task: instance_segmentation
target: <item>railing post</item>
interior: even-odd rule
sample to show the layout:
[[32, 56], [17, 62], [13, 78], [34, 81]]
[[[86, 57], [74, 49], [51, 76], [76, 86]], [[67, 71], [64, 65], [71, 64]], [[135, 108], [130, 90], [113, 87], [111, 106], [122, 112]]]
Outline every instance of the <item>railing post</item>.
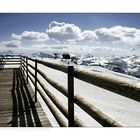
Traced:
[[22, 56], [20, 56], [20, 67], [22, 70]]
[[35, 102], [37, 102], [37, 59], [35, 59]]
[[[23, 59], [25, 60], [21, 62], [24, 64], [26, 64], [26, 57], [25, 58], [25, 55]], [[23, 68], [23, 74], [26, 78], [25, 74], [26, 72]]]
[[21, 56], [20, 62], [20, 66], [22, 74], [24, 74], [23, 71], [22, 65], [23, 61], [23, 56]]
[[28, 57], [26, 57], [26, 71], [27, 81], [27, 85], [28, 83]]
[[68, 126], [70, 127], [74, 127], [74, 70], [73, 66], [68, 66]]

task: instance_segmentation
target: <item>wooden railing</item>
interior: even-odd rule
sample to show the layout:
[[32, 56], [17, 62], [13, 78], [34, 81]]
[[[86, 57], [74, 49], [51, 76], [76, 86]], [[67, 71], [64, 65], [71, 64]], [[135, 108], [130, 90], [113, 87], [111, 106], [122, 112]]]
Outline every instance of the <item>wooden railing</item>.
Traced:
[[0, 69], [2, 69], [6, 66], [9, 65], [13, 66], [22, 64], [21, 63], [21, 55], [0, 55]]
[[[71, 66], [62, 65], [54, 63], [30, 58], [23, 56], [21, 58], [21, 68], [27, 79], [26, 80], [28, 84], [29, 79], [33, 84], [35, 88], [35, 100], [37, 100], [37, 91], [41, 96], [44, 101], [54, 116], [60, 126], [65, 126], [63, 127], [70, 126], [70, 127], [77, 126], [85, 126], [81, 119], [77, 117], [76, 117], [74, 113], [74, 104], [76, 104], [89, 115], [104, 127], [121, 127], [122, 125], [108, 116], [99, 109], [80, 96], [74, 94], [74, 77], [81, 80], [86, 82], [97, 86], [108, 90], [118, 94], [129, 98], [135, 100], [139, 102], [140, 100], [140, 86], [137, 84], [133, 84], [127, 81], [120, 80], [116, 78], [108, 77], [104, 74], [98, 73], [98, 72], [82, 70], [78, 68], [73, 68], [75, 67]], [[39, 69], [38, 64], [63, 72], [67, 74], [68, 88], [65, 87], [53, 80], [48, 77], [46, 73]], [[68, 98], [68, 107], [65, 107], [56, 97], [49, 89], [47, 89], [46, 85], [39, 79], [38, 74], [46, 81], [65, 96]], [[68, 126], [65, 122], [61, 116], [53, 106], [51, 105], [50, 101], [50, 99], [53, 103], [68, 120]], [[33, 61], [35, 65], [32, 65]], [[29, 61], [32, 62], [32, 63], [29, 63]]]
[[[74, 102], [78, 105], [92, 117], [104, 126], [121, 126], [120, 124], [110, 118], [94, 106], [89, 103], [82, 98], [76, 95], [75, 97], [74, 94], [74, 82], [73, 84], [74, 78], [74, 70], [73, 66], [68, 66], [56, 64], [35, 59], [35, 60], [30, 58], [24, 57], [22, 65], [24, 65], [24, 70], [26, 70], [28, 66], [34, 70], [36, 72], [34, 73], [32, 72], [28, 69], [29, 74], [30, 73], [29, 77], [32, 82], [35, 86], [35, 91], [38, 90], [38, 91], [51, 111], [58, 122], [60, 126], [66, 126], [66, 125], [63, 120], [54, 109], [49, 102], [46, 97], [42, 96], [44, 95], [41, 90], [37, 87], [37, 81], [39, 84], [48, 96], [56, 106], [68, 120], [68, 126], [84, 126], [84, 125], [80, 119], [75, 116], [74, 115]], [[48, 76], [36, 67], [37, 64], [41, 64], [60, 71], [64, 72], [68, 74], [68, 89], [67, 89], [54, 81], [51, 79], [47, 77]], [[37, 73], [38, 73], [50, 84], [68, 98], [68, 109], [64, 107], [60, 101], [50, 92], [52, 91], [48, 91], [45, 86], [38, 78], [35, 73]], [[32, 65], [28, 63], [28, 60], [34, 61], [35, 63], [35, 67]], [[26, 64], [25, 66], [25, 62], [27, 62]], [[37, 77], [37, 80], [33, 80], [36, 79]]]

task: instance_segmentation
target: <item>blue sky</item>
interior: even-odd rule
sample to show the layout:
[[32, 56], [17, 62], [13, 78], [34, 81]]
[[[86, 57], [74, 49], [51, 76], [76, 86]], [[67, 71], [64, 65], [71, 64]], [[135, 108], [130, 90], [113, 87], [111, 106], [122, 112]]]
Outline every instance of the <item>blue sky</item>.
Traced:
[[110, 27], [118, 25], [140, 28], [140, 14], [134, 14], [130, 13], [126, 14], [104, 13], [105, 14], [97, 13], [78, 13], [80, 14], [73, 13], [67, 14], [69, 13], [46, 13], [42, 14], [32, 13], [18, 13], [20, 14], [14, 13], [1, 13], [0, 16], [0, 40], [8, 39], [11, 35], [11, 33], [15, 33], [13, 32], [20, 33], [24, 31], [24, 30], [43, 31], [41, 32], [45, 31], [49, 24], [53, 21], [63, 22], [70, 23], [74, 24], [78, 26], [83, 30], [88, 29], [90, 30], [103, 27]]
[[[124, 48], [125, 46], [130, 48], [133, 47], [139, 48], [140, 41], [139, 40], [140, 18], [140, 14], [136, 14], [129, 13], [125, 14], [105, 13], [102, 14], [100, 13], [46, 13], [18, 13], [20, 14], [14, 13], [0, 13], [0, 43], [5, 45], [9, 47], [15, 46], [13, 44], [19, 45], [23, 47], [28, 46], [32, 44], [43, 44], [43, 46], [53, 44], [73, 45], [96, 46], [107, 46], [114, 47], [119, 46], [117, 49], [121, 47]], [[53, 23], [51, 28], [48, 26]], [[14, 38], [12, 34], [12, 33], [14, 33]], [[134, 41], [131, 43], [131, 39]], [[37, 38], [39, 35], [39, 39]], [[9, 41], [13, 41], [12, 43]], [[115, 29], [115, 34], [114, 32]]]

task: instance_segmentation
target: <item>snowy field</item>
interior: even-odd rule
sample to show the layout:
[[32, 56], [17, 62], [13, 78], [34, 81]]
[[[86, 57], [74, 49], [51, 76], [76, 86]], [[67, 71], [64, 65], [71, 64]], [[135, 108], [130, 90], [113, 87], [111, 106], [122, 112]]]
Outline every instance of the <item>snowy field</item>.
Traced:
[[[74, 81], [75, 95], [77, 94], [89, 101], [90, 103], [94, 105], [102, 111], [107, 115], [118, 122], [124, 126], [129, 126], [133, 127], [140, 126], [140, 103], [136, 101], [130, 99], [116, 94], [114, 93], [98, 87], [87, 83], [82, 81], [75, 78]], [[110, 76], [124, 80], [132, 82], [134, 84], [139, 83], [140, 81], [139, 79], [134, 77], [114, 72], [108, 70], [98, 66], [88, 66], [90, 67], [84, 66], [77, 66], [75, 67], [79, 67], [83, 69], [92, 70], [90, 69], [97, 71], [101, 73], [105, 73], [108, 76]], [[47, 76], [57, 82], [58, 82], [65, 87], [67, 87], [67, 75], [64, 73], [44, 66], [40, 64], [38, 64], [38, 68], [42, 71], [47, 74]], [[98, 127], [102, 126], [99, 123], [94, 120], [76, 105], [75, 106], [75, 115], [82, 120], [82, 122], [87, 126]], [[67, 99], [65, 96], [55, 89], [44, 80], [43, 79], [40, 75], [38, 75], [41, 80], [45, 83], [47, 87], [63, 104], [63, 105], [67, 107]], [[38, 98], [46, 114], [49, 118], [53, 126], [58, 126], [58, 125], [54, 118], [40, 97], [39, 95]], [[58, 60], [48, 59], [42, 59], [45, 61], [51, 61], [58, 63], [62, 63], [62, 62]], [[34, 62], [29, 61], [30, 64], [31, 62], [34, 66]], [[65, 118], [64, 119], [67, 121]]]

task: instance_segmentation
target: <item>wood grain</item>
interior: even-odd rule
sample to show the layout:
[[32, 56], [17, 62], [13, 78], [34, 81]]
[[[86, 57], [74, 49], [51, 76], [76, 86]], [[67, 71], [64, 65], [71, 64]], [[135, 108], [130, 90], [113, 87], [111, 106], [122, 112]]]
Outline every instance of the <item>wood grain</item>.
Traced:
[[24, 77], [22, 77], [20, 69], [16, 68], [18, 69], [4, 69], [0, 71], [0, 127], [51, 127], [51, 124], [38, 101], [35, 104], [34, 99], [34, 93], [30, 85], [31, 84], [26, 84]]

